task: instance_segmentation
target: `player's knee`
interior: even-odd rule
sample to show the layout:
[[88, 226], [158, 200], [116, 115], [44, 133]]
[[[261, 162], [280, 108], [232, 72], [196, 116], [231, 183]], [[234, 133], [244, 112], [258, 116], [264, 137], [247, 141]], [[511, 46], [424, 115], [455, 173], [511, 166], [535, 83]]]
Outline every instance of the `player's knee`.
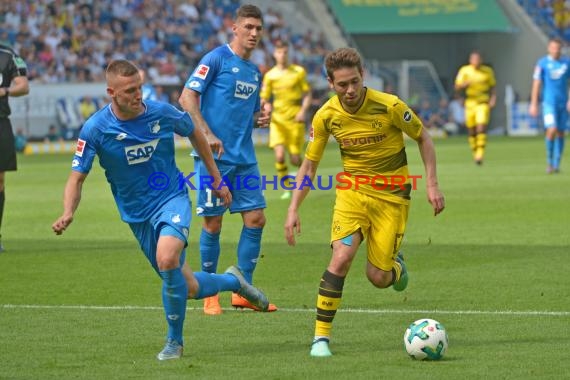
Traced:
[[266, 223], [266, 219], [264, 213], [260, 210], [254, 210], [256, 211], [249, 212], [245, 218], [244, 216], [244, 223], [247, 227], [252, 228], [262, 228], [264, 227]]
[[207, 232], [211, 234], [216, 234], [220, 233], [222, 226], [222, 219], [220, 218], [212, 218], [206, 217], [204, 220], [203, 229]]
[[160, 271], [169, 270], [177, 268], [179, 265], [179, 257], [176, 255], [158, 255], [157, 258], [157, 265]]
[[367, 276], [368, 280], [377, 288], [386, 288], [390, 286], [392, 282], [392, 273], [383, 271], [376, 268], [375, 270], [367, 270]]

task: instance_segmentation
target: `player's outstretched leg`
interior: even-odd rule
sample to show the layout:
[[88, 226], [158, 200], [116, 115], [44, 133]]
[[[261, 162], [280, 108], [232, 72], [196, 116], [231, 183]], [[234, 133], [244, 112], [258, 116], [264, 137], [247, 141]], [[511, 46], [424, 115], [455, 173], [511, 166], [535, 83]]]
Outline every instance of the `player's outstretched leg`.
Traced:
[[398, 252], [398, 254], [396, 258], [396, 265], [399, 265], [401, 269], [399, 278], [396, 279], [393, 284], [393, 289], [397, 291], [401, 291], [405, 290], [408, 284], [409, 279], [407, 270], [406, 266], [404, 262], [404, 258], [401, 252]]
[[225, 272], [233, 275], [237, 278], [240, 283], [240, 288], [237, 292], [238, 295], [244, 298], [261, 311], [267, 312], [269, 308], [269, 302], [265, 294], [260, 290], [248, 283], [244, 277], [240, 269], [235, 266], [230, 266]]

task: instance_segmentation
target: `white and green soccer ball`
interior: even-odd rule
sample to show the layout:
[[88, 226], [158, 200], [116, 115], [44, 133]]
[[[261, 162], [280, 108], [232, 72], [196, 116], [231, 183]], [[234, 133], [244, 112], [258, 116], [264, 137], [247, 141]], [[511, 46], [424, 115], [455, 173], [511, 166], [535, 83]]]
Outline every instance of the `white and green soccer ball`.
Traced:
[[414, 321], [406, 330], [404, 336], [404, 340], [406, 351], [412, 358], [420, 360], [438, 360], [443, 357], [448, 347], [448, 338], [447, 333], [443, 325], [437, 321], [432, 319], [425, 318]]

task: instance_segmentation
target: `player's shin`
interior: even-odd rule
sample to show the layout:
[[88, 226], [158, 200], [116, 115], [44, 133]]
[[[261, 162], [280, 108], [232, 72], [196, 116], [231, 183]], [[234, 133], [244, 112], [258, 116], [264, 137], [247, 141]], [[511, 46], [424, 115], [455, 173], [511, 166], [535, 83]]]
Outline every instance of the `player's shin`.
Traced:
[[345, 278], [336, 275], [326, 270], [321, 278], [317, 300], [317, 312], [315, 330], [315, 339], [326, 337], [327, 339], [330, 335], [333, 320], [340, 305]]
[[210, 233], [203, 229], [202, 229], [200, 237], [200, 241], [199, 246], [201, 258], [202, 268], [204, 272], [212, 273], [216, 273], [220, 252], [220, 243], [219, 241], [220, 233]]
[[185, 317], [188, 290], [186, 281], [180, 268], [168, 270], [163, 270], [159, 272], [163, 281], [162, 294], [163, 304], [168, 325], [168, 332], [167, 339], [176, 341], [183, 346], [183, 325]]
[[252, 284], [253, 273], [257, 264], [258, 259], [260, 252], [262, 232], [263, 232], [263, 228], [254, 228], [243, 226], [237, 250], [238, 266], [242, 272], [244, 277], [249, 284]]

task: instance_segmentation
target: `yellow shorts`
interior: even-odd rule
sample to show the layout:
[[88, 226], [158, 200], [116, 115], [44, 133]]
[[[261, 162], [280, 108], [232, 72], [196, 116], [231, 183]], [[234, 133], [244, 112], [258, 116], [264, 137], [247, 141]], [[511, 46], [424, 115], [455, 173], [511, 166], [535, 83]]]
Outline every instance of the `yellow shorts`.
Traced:
[[294, 122], [296, 121], [282, 122], [278, 120], [272, 120], [270, 125], [269, 142], [269, 146], [273, 148], [278, 145], [284, 145], [287, 150], [290, 154], [301, 154], [305, 140], [305, 127], [304, 123]]
[[467, 128], [473, 128], [478, 125], [488, 125], [490, 118], [490, 107], [488, 103], [473, 103], [465, 102], [465, 124]]
[[373, 197], [355, 191], [337, 189], [331, 232], [331, 242], [342, 239], [354, 233], [360, 229], [367, 242], [367, 253], [368, 261], [376, 267], [385, 271], [391, 271], [403, 238], [408, 217], [409, 205], [400, 204]]

